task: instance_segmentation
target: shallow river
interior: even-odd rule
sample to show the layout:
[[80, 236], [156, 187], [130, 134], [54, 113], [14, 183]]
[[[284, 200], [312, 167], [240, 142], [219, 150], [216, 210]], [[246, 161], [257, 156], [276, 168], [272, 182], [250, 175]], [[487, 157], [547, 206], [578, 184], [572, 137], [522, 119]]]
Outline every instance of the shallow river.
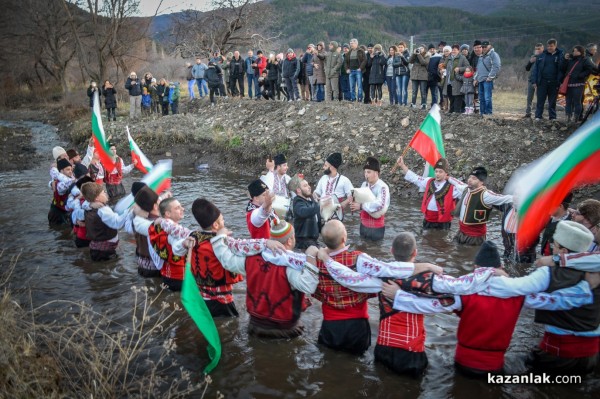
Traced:
[[[379, 364], [374, 364], [372, 350], [376, 341], [379, 315], [376, 299], [370, 299], [369, 308], [373, 346], [362, 358], [334, 352], [316, 344], [321, 315], [319, 302], [313, 299], [313, 304], [301, 318], [306, 328], [304, 337], [288, 340], [273, 341], [249, 337], [246, 331], [248, 319], [245, 309], [245, 287], [243, 283], [235, 286], [235, 301], [241, 315], [238, 319], [216, 320], [223, 344], [223, 356], [213, 375], [208, 397], [213, 397], [218, 389], [228, 398], [365, 397], [390, 398], [472, 398], [596, 398], [600, 389], [599, 372], [579, 385], [570, 386], [548, 385], [489, 385], [485, 382], [469, 380], [453, 372], [453, 356], [458, 317], [448, 314], [426, 317], [427, 338], [426, 345], [430, 364], [424, 377], [419, 380], [393, 374]], [[33, 303], [37, 304], [56, 299], [85, 301], [101, 312], [118, 316], [134, 302], [131, 286], [148, 286], [153, 293], [159, 291], [160, 279], [142, 279], [136, 274], [135, 245], [132, 237], [122, 232], [118, 260], [107, 263], [92, 263], [86, 249], [76, 249], [68, 229], [49, 229], [46, 218], [52, 195], [47, 187], [51, 148], [60, 143], [53, 127], [34, 122], [0, 122], [3, 126], [32, 128], [34, 146], [48, 161], [29, 170], [0, 173], [0, 201], [4, 209], [0, 215], [0, 248], [6, 249], [5, 256], [22, 252], [13, 281], [15, 287], [30, 286]], [[347, 224], [351, 246], [377, 257], [389, 259], [389, 249], [395, 233], [402, 230], [412, 231], [418, 236], [419, 260], [435, 262], [445, 267], [447, 273], [457, 276], [471, 271], [475, 249], [455, 246], [451, 239], [457, 226], [449, 233], [421, 230], [420, 203], [393, 198], [386, 220], [386, 237], [382, 243], [364, 243], [358, 236], [358, 215], [348, 217]], [[245, 188], [251, 178], [189, 168], [175, 168], [172, 190], [186, 208], [185, 225], [196, 227], [190, 209], [194, 198], [205, 196], [215, 203], [224, 214], [226, 223], [236, 237], [248, 237], [245, 222]], [[169, 326], [170, 334], [175, 337], [178, 348], [175, 355], [179, 363], [194, 373], [200, 373], [207, 361], [206, 343], [186, 314], [182, 312], [180, 318]], [[525, 372], [524, 357], [539, 341], [542, 334], [540, 326], [533, 324], [532, 312], [524, 310], [517, 326], [506, 360], [507, 373]], [[497, 215], [491, 222], [490, 237], [501, 247]], [[179, 293], [162, 293], [168, 302], [179, 302]], [[125, 180], [126, 187], [141, 176], [136, 172]]]

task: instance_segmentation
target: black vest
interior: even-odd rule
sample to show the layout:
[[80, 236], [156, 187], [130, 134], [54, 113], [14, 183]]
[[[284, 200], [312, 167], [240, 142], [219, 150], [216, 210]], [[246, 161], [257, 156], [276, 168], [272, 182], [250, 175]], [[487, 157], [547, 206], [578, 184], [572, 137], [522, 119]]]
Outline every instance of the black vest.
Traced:
[[[535, 322], [550, 325], [564, 329], [574, 331], [591, 331], [596, 329], [600, 324], [600, 286], [592, 291], [594, 300], [592, 304], [573, 309], [566, 311], [557, 311], [535, 310]], [[559, 267], [550, 267], [551, 273], [550, 283], [547, 292], [552, 292], [557, 290], [575, 285], [585, 278], [585, 272], [567, 268]]]
[[86, 210], [84, 214], [86, 229], [86, 235], [87, 239], [94, 241], [107, 241], [113, 239], [118, 233], [118, 231], [109, 227], [103, 222], [98, 214], [98, 209], [93, 209], [91, 210]]
[[482, 187], [474, 192], [470, 192], [463, 200], [467, 201], [465, 205], [465, 211], [462, 222], [467, 225], [479, 225], [487, 223], [490, 217], [492, 208], [485, 205], [483, 201], [483, 193], [488, 190], [484, 187]]

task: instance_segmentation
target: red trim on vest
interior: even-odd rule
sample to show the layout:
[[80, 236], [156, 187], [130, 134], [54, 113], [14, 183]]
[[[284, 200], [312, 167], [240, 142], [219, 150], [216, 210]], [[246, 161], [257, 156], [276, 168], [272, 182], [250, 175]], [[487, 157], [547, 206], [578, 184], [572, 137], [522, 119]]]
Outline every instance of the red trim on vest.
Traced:
[[164, 262], [163, 266], [160, 271], [162, 277], [163, 277], [175, 280], [183, 280], [185, 268], [185, 256], [178, 256], [173, 254], [172, 248], [168, 241], [168, 234], [158, 226], [152, 224], [149, 229], [149, 238], [154, 250]]
[[361, 210], [360, 214], [361, 224], [366, 227], [371, 228], [380, 228], [385, 226], [385, 215], [383, 215], [379, 218], [374, 218], [368, 213], [364, 210]]
[[118, 160], [119, 161], [115, 162], [115, 166], [117, 170], [116, 174], [111, 173], [107, 173], [106, 169], [105, 171], [104, 182], [107, 184], [113, 185], [117, 185], [121, 183], [122, 181], [123, 174], [122, 169], [123, 163], [121, 158], [117, 156]]
[[545, 332], [544, 336], [539, 346], [542, 351], [560, 358], [583, 358], [596, 356], [600, 350], [600, 337], [587, 337], [571, 335], [559, 335], [548, 332]]
[[487, 223], [476, 225], [467, 225], [465, 224], [461, 221], [459, 221], [459, 230], [463, 233], [468, 236], [474, 237], [478, 237], [485, 236], [487, 232]]
[[265, 222], [261, 227], [257, 227], [253, 225], [251, 221], [251, 217], [252, 211], [248, 211], [246, 215], [246, 219], [249, 232], [252, 239], [271, 239], [270, 228], [270, 223], [268, 219]]
[[287, 278], [286, 267], [277, 266], [265, 261], [260, 254], [246, 258], [245, 264], [247, 287], [246, 304], [248, 313], [254, 318], [274, 323], [281, 328], [285, 329], [294, 327], [300, 316], [305, 295], [293, 290]]
[[413, 352], [425, 352], [425, 340], [426, 336], [424, 322], [424, 315], [420, 314], [415, 314], [404, 312], [398, 312], [388, 317], [380, 319], [379, 327], [379, 331], [377, 339], [377, 344], [392, 347], [399, 348]]
[[64, 195], [59, 195], [57, 187], [59, 182], [58, 180], [54, 180], [53, 189], [53, 197], [52, 204], [59, 209], [66, 212], [66, 204], [69, 194], [67, 191]]
[[434, 194], [430, 194], [430, 187], [433, 183], [435, 179], [431, 178], [427, 183], [421, 206], [421, 211], [424, 215], [427, 222], [438, 223], [442, 223], [451, 222], [453, 217], [452, 213], [456, 205], [453, 195], [454, 186], [451, 185], [448, 191], [444, 197], [444, 213], [440, 212], [438, 203], [435, 204], [438, 206], [438, 211], [433, 211], [426, 209], [431, 199]]
[[503, 299], [475, 294], [461, 296], [462, 310], [458, 312], [461, 318], [458, 326], [457, 337], [458, 342], [455, 357], [455, 362], [470, 368], [485, 371], [493, 371], [501, 369], [504, 363], [504, 355], [509, 346], [525, 297], [521, 296]]
[[[319, 269], [319, 282], [316, 290], [313, 296], [317, 299], [322, 302], [323, 320], [341, 320], [361, 318], [368, 319], [368, 314], [367, 299], [375, 296], [375, 294], [366, 294], [354, 292], [342, 286], [333, 279], [330, 275], [322, 261], [318, 260], [316, 265]], [[332, 259], [356, 271], [356, 258], [362, 253], [358, 251], [345, 251], [341, 253], [333, 256]]]

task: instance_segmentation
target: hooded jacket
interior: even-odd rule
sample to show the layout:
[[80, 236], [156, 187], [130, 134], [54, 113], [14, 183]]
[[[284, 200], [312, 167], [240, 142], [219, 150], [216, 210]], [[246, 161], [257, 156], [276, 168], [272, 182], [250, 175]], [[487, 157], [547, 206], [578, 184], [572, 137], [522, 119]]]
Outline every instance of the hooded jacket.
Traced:
[[335, 78], [339, 77], [342, 66], [342, 55], [337, 51], [339, 44], [335, 41], [330, 42], [333, 48], [331, 52], [326, 53], [325, 62], [325, 74], [327, 79]]

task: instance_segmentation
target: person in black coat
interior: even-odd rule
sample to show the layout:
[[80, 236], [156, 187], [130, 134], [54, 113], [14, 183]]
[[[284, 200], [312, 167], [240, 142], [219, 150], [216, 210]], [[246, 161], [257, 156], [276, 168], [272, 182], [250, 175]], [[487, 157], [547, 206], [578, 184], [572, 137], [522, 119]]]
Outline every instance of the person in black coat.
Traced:
[[90, 108], [93, 108], [94, 100], [94, 96], [97, 92], [100, 97], [101, 93], [97, 86], [96, 82], [92, 81], [91, 81], [89, 86], [87, 90], [87, 95], [89, 99]]
[[319, 236], [321, 223], [320, 206], [319, 202], [313, 200], [311, 187], [306, 180], [296, 175], [289, 181], [289, 191], [297, 195], [292, 199], [292, 211], [294, 219], [293, 223], [296, 237], [296, 249], [305, 249], [312, 245], [317, 245], [317, 240]]
[[595, 66], [589, 57], [585, 57], [585, 51], [584, 47], [580, 45], [575, 45], [572, 52], [573, 53], [565, 55], [565, 61], [562, 65], [562, 72], [563, 80], [568, 78], [568, 87], [566, 95], [566, 100], [565, 111], [567, 118], [567, 122], [571, 122], [571, 119], [574, 114], [576, 120], [581, 116], [583, 109], [582, 104], [582, 100], [586, 82], [589, 76], [595, 68]]
[[233, 98], [239, 96], [243, 98], [245, 94], [244, 91], [244, 84], [245, 64], [244, 60], [240, 55], [239, 51], [235, 51], [233, 57], [230, 62], [229, 70], [230, 76], [230, 82], [232, 94]]
[[373, 104], [378, 105], [382, 105], [382, 87], [385, 80], [385, 68], [388, 60], [382, 50], [382, 46], [380, 44], [376, 44], [373, 49], [373, 53], [367, 57], [367, 69], [370, 69], [369, 76], [370, 96]]
[[130, 107], [130, 114], [129, 116], [132, 120], [141, 116], [141, 104], [142, 86], [142, 82], [137, 76], [135, 72], [132, 71], [125, 84], [125, 89], [128, 90], [129, 95]]
[[267, 71], [266, 82], [266, 90], [271, 94], [267, 97], [274, 100], [276, 92], [279, 98], [278, 90], [279, 70], [279, 64], [276, 59], [274, 54], [271, 54], [267, 62], [267, 67], [266, 65], [265, 71]]
[[207, 82], [210, 92], [210, 100], [212, 106], [216, 103], [215, 97], [215, 93], [218, 93], [221, 88], [222, 82], [223, 73], [220, 67], [213, 62], [209, 61], [207, 70], [205, 72], [205, 79]]
[[156, 87], [158, 98], [161, 105], [162, 111], [162, 115], [168, 115], [168, 111], [169, 103], [168, 99], [169, 95], [169, 85], [163, 77], [159, 82], [159, 83]]
[[117, 104], [116, 93], [117, 93], [110, 81], [106, 80], [103, 85], [101, 92], [105, 99], [105, 106], [107, 111], [107, 115], [109, 122], [111, 119], [116, 122], [116, 110]]
[[364, 96], [364, 104], [371, 104], [370, 87], [369, 77], [370, 75], [370, 68], [371, 68], [368, 64], [368, 59], [373, 53], [373, 44], [369, 44], [367, 48], [364, 48], [364, 46], [361, 46], [367, 58], [367, 62], [365, 64], [365, 70], [362, 75], [362, 84]]

